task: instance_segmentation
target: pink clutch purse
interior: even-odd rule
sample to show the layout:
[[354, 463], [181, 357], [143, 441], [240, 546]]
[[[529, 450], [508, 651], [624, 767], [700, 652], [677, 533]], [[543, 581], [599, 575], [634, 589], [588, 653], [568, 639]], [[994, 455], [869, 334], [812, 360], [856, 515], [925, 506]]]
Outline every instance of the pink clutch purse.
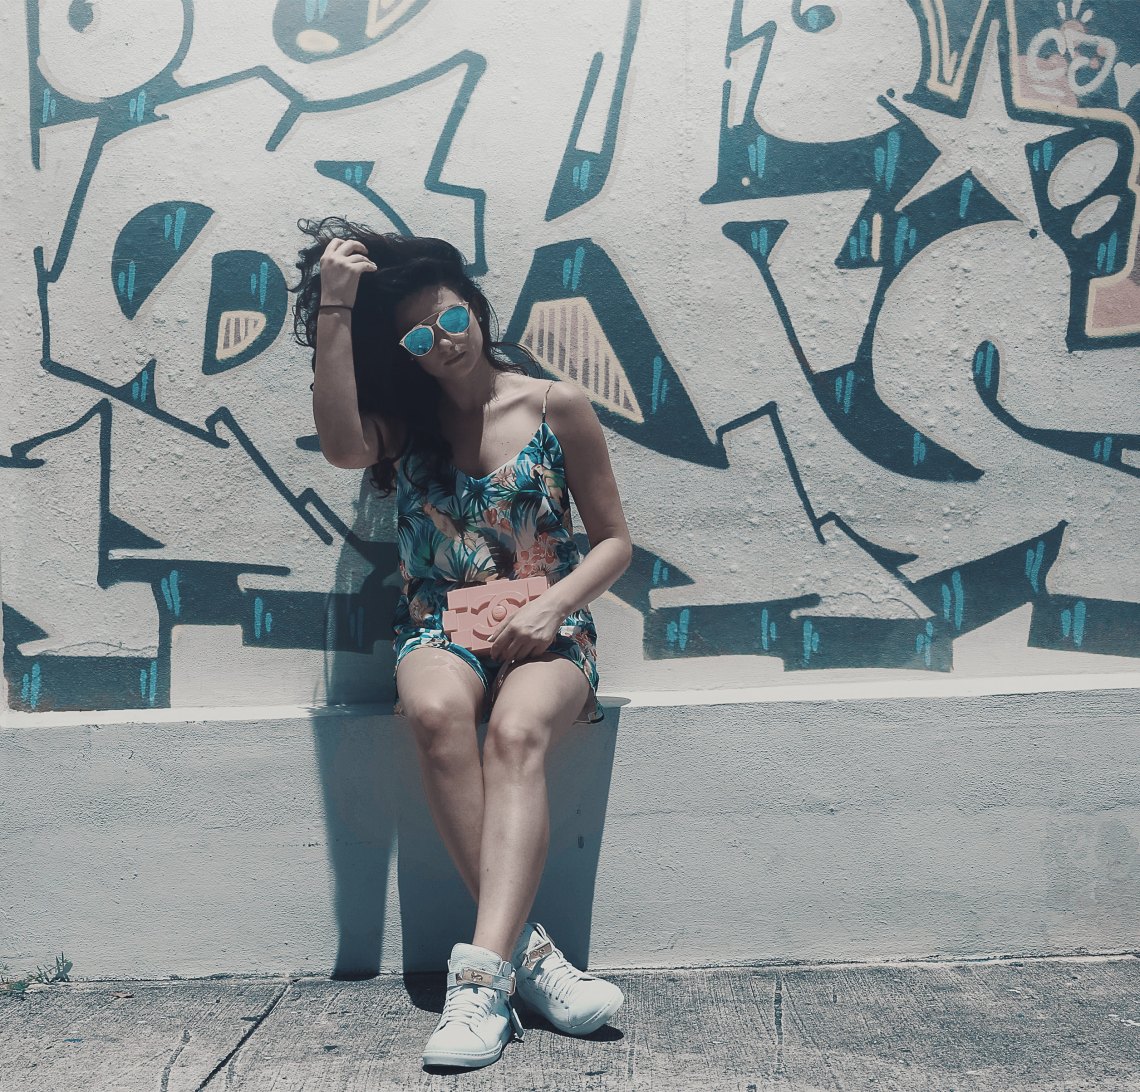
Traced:
[[523, 606], [536, 598], [549, 587], [549, 581], [544, 575], [525, 578], [506, 580], [492, 580], [485, 584], [456, 589], [449, 592], [447, 598], [448, 609], [442, 614], [442, 627], [451, 640], [477, 654], [490, 650], [490, 638], [497, 627]]

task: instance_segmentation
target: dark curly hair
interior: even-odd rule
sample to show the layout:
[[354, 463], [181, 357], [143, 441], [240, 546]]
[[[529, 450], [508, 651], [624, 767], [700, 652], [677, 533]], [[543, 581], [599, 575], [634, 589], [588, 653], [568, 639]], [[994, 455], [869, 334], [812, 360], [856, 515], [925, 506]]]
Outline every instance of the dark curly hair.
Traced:
[[[407, 367], [411, 356], [399, 345], [394, 313], [399, 302], [423, 288], [440, 285], [451, 289], [468, 303], [483, 335], [484, 353], [498, 371], [529, 374], [532, 369], [511, 359], [502, 351], [505, 344], [492, 336], [495, 315], [483, 292], [467, 273], [463, 257], [456, 247], [441, 239], [378, 232], [340, 217], [330, 216], [320, 220], [300, 219], [297, 227], [313, 241], [301, 249], [296, 263], [301, 279], [294, 291], [294, 336], [297, 342], [312, 349], [312, 368], [316, 369], [316, 337], [321, 288], [318, 260], [333, 237], [362, 241], [377, 270], [361, 274], [351, 321], [351, 340], [359, 411], [403, 423], [406, 440], [402, 451], [385, 453], [371, 469], [373, 483], [382, 496], [393, 492], [396, 462], [402, 455], [414, 450], [415, 485], [425, 489], [432, 481], [450, 485], [452, 448], [441, 432], [438, 411], [442, 391], [436, 380], [417, 367]], [[522, 347], [514, 346], [533, 363], [533, 357]]]

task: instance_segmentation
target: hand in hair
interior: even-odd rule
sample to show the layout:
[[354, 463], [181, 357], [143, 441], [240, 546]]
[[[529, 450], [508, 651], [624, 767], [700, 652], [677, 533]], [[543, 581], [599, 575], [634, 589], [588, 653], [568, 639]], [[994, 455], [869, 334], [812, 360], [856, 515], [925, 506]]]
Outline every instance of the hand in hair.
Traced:
[[357, 239], [333, 238], [327, 243], [319, 262], [321, 288], [320, 305], [352, 307], [355, 303], [360, 277], [364, 272], [375, 272], [377, 267], [369, 258], [365, 245]]

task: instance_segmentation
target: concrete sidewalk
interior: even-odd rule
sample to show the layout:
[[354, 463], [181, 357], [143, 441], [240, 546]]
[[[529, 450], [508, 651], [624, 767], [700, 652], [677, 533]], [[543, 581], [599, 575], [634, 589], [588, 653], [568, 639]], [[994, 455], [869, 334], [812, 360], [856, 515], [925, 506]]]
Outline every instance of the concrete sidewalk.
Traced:
[[951, 963], [748, 967], [608, 973], [626, 992], [627, 1002], [613, 1024], [582, 1040], [562, 1036], [537, 1019], [527, 1019], [527, 1039], [510, 1045], [499, 1063], [479, 1071], [427, 1074], [420, 1066], [420, 1051], [443, 1003], [443, 976], [384, 976], [354, 983], [315, 977], [59, 983], [0, 1000], [0, 1088], [7, 1092], [250, 1090], [279, 1092], [402, 1089], [603, 1090], [888, 1090], [1140, 1089], [1140, 960], [1130, 955]]

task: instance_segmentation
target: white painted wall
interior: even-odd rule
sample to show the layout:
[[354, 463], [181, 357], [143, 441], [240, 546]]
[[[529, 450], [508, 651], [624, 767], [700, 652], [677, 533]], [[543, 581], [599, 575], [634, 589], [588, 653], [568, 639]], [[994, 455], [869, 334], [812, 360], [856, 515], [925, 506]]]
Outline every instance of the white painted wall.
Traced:
[[[436, 968], [472, 912], [424, 811], [405, 728], [391, 717], [392, 510], [357, 475], [328, 467], [312, 444], [308, 361], [286, 334], [298, 217], [339, 213], [381, 227], [451, 238], [478, 269], [506, 332], [533, 345], [552, 375], [588, 386], [601, 414], [638, 552], [628, 577], [595, 605], [608, 724], [566, 732], [552, 757], [553, 846], [538, 910], [570, 955], [612, 967], [789, 958], [888, 958], [1136, 948], [1140, 809], [1135, 802], [1140, 594], [1140, 270], [1137, 263], [1140, 29], [1121, 3], [1054, 27], [1015, 3], [838, 0], [808, 6], [765, 0], [542, 2], [407, 0], [380, 10], [362, 0], [28, 0], [1, 10], [0, 136], [4, 137], [0, 564], [6, 705], [0, 735], [0, 961], [21, 968], [63, 948], [83, 976]], [[538, 343], [536, 324], [574, 315], [592, 341]], [[622, 399], [584, 376], [620, 375]]]
[[[558, 737], [550, 761], [552, 843], [535, 912], [571, 957], [596, 966], [666, 966], [760, 960], [968, 957], [1006, 953], [1134, 950], [1140, 913], [1139, 690], [1135, 672], [1090, 691], [1069, 689], [1082, 679], [1051, 679], [1049, 692], [1026, 693], [1037, 681], [914, 683], [910, 697], [885, 697], [873, 684], [729, 694], [725, 703], [698, 704], [695, 696], [636, 694], [623, 706], [610, 699], [604, 725], [575, 727]], [[314, 712], [263, 709], [182, 715], [10, 714], [0, 736], [3, 921], [0, 960], [19, 970], [63, 949], [81, 978], [195, 976], [217, 973], [345, 973], [440, 968], [453, 942], [472, 929], [474, 910], [435, 833], [423, 802], [406, 725], [372, 710]]]
[[[5, 397], [0, 403], [0, 522], [8, 706], [24, 711], [390, 700], [391, 549], [369, 557], [350, 537], [391, 545], [391, 509], [310, 449], [309, 364], [279, 324], [302, 216], [333, 213], [452, 239], [478, 264], [505, 328], [522, 337], [538, 310], [574, 307], [600, 331], [638, 406], [625, 418], [597, 395], [640, 557], [625, 584], [597, 604], [604, 684], [612, 689], [767, 686], [799, 681], [1134, 671], [1139, 632], [1140, 277], [1136, 249], [1140, 32], [1122, 5], [1101, 2], [1080, 26], [1037, 25], [1017, 5], [838, 0], [809, 7], [755, 0], [527, 3], [407, 0], [381, 18], [362, 0], [29, 1], [4, 8], [3, 108], [6, 291], [0, 299]], [[251, 314], [267, 331], [244, 362], [218, 346], [228, 312]]]

